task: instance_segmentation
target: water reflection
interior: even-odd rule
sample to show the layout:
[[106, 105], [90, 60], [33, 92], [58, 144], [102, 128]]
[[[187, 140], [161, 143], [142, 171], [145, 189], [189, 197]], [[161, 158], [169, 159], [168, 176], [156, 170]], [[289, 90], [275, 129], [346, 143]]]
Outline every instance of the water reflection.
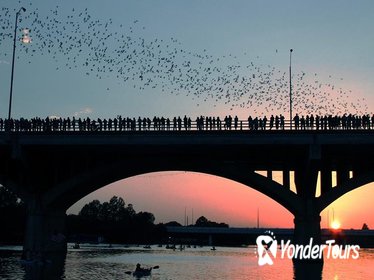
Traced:
[[21, 261], [21, 263], [24, 268], [25, 273], [24, 280], [47, 279], [62, 279], [64, 274], [64, 270], [66, 257], [66, 254], [46, 254], [43, 260], [31, 261]]
[[16, 279], [22, 279], [24, 274], [22, 270], [18, 269], [15, 265], [18, 261], [20, 256], [20, 252], [8, 251], [0, 251], [0, 279], [7, 279], [11, 280]]
[[261, 280], [282, 280], [286, 279], [303, 280], [331, 280], [352, 279], [359, 280], [374, 279], [374, 272], [372, 268], [374, 259], [374, 249], [361, 249], [360, 258], [356, 260], [325, 259], [324, 263], [293, 263], [288, 259], [277, 259], [272, 266], [258, 266], [258, 260], [254, 251], [255, 247], [243, 248], [232, 248], [216, 247], [217, 251], [211, 251], [209, 247], [173, 251], [163, 248], [144, 249], [140, 247], [113, 246], [113, 248], [86, 245], [77, 250], [69, 248], [67, 256], [49, 255], [44, 263], [21, 263], [21, 247], [16, 249], [6, 249], [0, 246], [0, 279], [14, 280], [25, 279], [46, 279], [50, 280], [73, 279], [105, 280], [120, 279], [135, 279], [125, 272], [134, 270], [136, 263], [140, 263], [145, 267], [161, 267], [152, 271], [152, 277], [144, 279], [163, 280], [177, 279], [181, 280], [202, 279], [221, 280], [225, 279], [238, 280], [256, 279]]

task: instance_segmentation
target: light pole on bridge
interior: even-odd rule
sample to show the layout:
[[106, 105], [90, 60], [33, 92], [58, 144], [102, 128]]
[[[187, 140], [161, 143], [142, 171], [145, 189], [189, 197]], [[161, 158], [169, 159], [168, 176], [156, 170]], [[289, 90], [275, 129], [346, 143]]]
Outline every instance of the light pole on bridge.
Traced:
[[12, 119], [11, 118], [11, 113], [13, 89], [14, 70], [15, 60], [16, 41], [17, 36], [18, 18], [21, 12], [25, 12], [27, 10], [23, 7], [21, 7], [19, 11], [16, 14], [15, 24], [14, 35], [13, 47], [12, 66], [11, 75], [10, 92], [9, 101], [8, 120]]
[[290, 84], [289, 93], [289, 100], [290, 104], [289, 108], [290, 116], [290, 128], [292, 131], [292, 87], [291, 64], [292, 55], [293, 49], [290, 49], [290, 56], [289, 73], [289, 86]]

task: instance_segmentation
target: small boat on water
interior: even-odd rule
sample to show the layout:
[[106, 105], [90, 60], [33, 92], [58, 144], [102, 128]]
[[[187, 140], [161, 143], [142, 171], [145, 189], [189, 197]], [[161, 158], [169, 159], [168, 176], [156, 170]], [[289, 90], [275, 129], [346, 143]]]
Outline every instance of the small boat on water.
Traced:
[[150, 269], [144, 269], [137, 271], [135, 271], [131, 274], [135, 277], [138, 278], [150, 276], [152, 271], [152, 268], [148, 268]]
[[156, 266], [148, 268], [141, 268], [139, 263], [137, 266], [134, 272], [130, 271], [125, 272], [125, 273], [133, 276], [137, 279], [139, 279], [143, 277], [147, 277], [151, 275], [153, 269], [158, 269], [159, 267], [160, 266]]

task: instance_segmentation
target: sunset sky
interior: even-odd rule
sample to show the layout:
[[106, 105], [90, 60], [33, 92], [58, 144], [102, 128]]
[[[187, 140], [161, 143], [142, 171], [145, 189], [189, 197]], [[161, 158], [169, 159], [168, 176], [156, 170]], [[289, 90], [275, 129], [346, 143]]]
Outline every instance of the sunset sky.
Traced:
[[[231, 113], [243, 118], [283, 113], [286, 117], [289, 110], [282, 102], [287, 98], [289, 57], [289, 49], [293, 49], [292, 59], [295, 87], [294, 113], [304, 114], [318, 108], [321, 113], [374, 113], [374, 39], [372, 35], [374, 4], [371, 0], [298, 1], [284, 0], [228, 1], [224, 0], [192, 1], [159, 0], [153, 1], [72, 1], [24, 1], [2, 0], [0, 7], [0, 119], [7, 117], [11, 66], [12, 40], [15, 13], [23, 6], [27, 9], [20, 16], [18, 36], [22, 37], [21, 29], [30, 28], [31, 44], [23, 47], [18, 39], [14, 85], [13, 118], [41, 116], [107, 118], [119, 115], [132, 117], [175, 116], [224, 116]], [[232, 226], [256, 226], [257, 212], [259, 208], [261, 226], [293, 227], [293, 217], [288, 211], [275, 202], [251, 188], [223, 178], [180, 170], [176, 172], [152, 173], [125, 179], [104, 187], [79, 201], [68, 212], [76, 213], [86, 203], [94, 199], [107, 200], [114, 195], [123, 197], [126, 203], [132, 203], [137, 211], [149, 211], [155, 214], [157, 223], [176, 220], [183, 224], [185, 208], [191, 222], [193, 209], [195, 219], [202, 215], [211, 220], [228, 223]], [[116, 40], [123, 35], [132, 38], [130, 42], [153, 42], [154, 54], [169, 55], [177, 49], [175, 65], [180, 68], [188, 59], [205, 69], [201, 78], [214, 67], [234, 81], [236, 74], [256, 78], [273, 69], [271, 85], [281, 88], [279, 97], [270, 94], [268, 99], [277, 103], [278, 97], [280, 106], [268, 106], [263, 102], [254, 102], [252, 106], [238, 106], [254, 97], [246, 92], [239, 98], [216, 98], [216, 91], [206, 92], [202, 95], [188, 94], [186, 88], [181, 89], [175, 76], [152, 77], [151, 86], [142, 88], [147, 81], [136, 69], [143, 66], [140, 59], [132, 72], [120, 74], [111, 71], [109, 64], [119, 66], [123, 61], [112, 53], [122, 46]], [[322, 212], [322, 227], [327, 227], [327, 216], [339, 219], [343, 228], [360, 228], [364, 222], [374, 229], [374, 217], [371, 213], [371, 199], [374, 195], [374, 183], [345, 195]], [[87, 64], [86, 58], [95, 57], [93, 44], [107, 48], [96, 64], [108, 65], [99, 69]], [[314, 96], [307, 89], [314, 88], [321, 93]], [[79, 40], [82, 36], [92, 43], [85, 45]], [[236, 73], [230, 66], [242, 67]], [[94, 27], [86, 23], [97, 21]], [[182, 60], [177, 53], [185, 54]], [[45, 25], [53, 20], [55, 25]], [[123, 80], [126, 75], [131, 78], [127, 81]]]
[[[193, 216], [194, 220], [203, 215], [211, 220], [227, 223], [231, 226], [250, 227], [257, 227], [257, 210], [259, 210], [260, 226], [265, 227], [293, 227], [293, 215], [280, 205], [266, 196], [246, 186], [230, 180], [206, 174], [187, 172], [158, 172], [130, 178], [116, 182], [89, 195], [70, 208], [68, 212], [77, 213], [81, 208], [83, 204], [96, 199], [107, 201], [114, 195], [121, 195], [127, 203], [133, 203], [136, 211], [148, 211], [155, 214], [157, 222], [166, 222], [175, 220], [184, 225], [185, 208], [190, 224]], [[329, 220], [330, 227], [334, 217], [340, 223], [343, 228], [361, 228], [363, 224], [374, 225], [374, 218], [370, 211], [374, 184], [369, 184], [353, 191], [340, 198], [321, 213], [321, 227], [326, 228]]]

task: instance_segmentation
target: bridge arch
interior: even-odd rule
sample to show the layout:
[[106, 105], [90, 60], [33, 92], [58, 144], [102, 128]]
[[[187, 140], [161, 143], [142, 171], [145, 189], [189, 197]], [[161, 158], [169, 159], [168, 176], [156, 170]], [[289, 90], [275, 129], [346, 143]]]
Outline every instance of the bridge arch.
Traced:
[[225, 178], [240, 183], [258, 191], [276, 201], [294, 215], [301, 210], [301, 204], [299, 199], [295, 193], [273, 180], [256, 173], [246, 165], [237, 163], [211, 160], [203, 160], [183, 161], [157, 158], [156, 160], [141, 161], [133, 160], [131, 162], [124, 160], [120, 160], [111, 164], [96, 167], [95, 170], [88, 170], [54, 187], [45, 195], [44, 204], [66, 210], [72, 205], [79, 200], [90, 193], [114, 182], [127, 178], [152, 172], [173, 171], [186, 171], [203, 173]]
[[374, 182], [374, 172], [372, 171], [367, 171], [363, 173], [362, 173], [347, 180], [341, 184], [336, 186], [330, 190], [330, 191], [318, 198], [318, 204], [319, 212], [321, 212], [333, 202], [349, 192], [364, 186], [370, 183]]

